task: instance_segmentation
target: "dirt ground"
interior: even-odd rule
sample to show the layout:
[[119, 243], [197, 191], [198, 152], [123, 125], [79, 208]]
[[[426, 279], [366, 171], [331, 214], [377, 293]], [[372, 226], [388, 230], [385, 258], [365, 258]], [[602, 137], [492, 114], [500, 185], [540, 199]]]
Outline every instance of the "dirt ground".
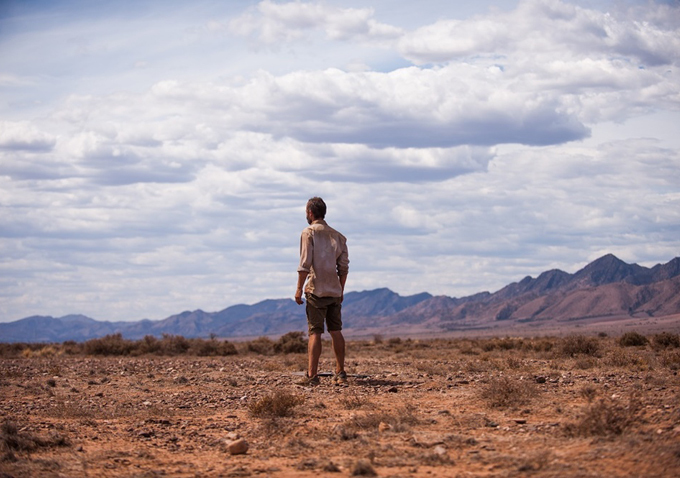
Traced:
[[[397, 338], [348, 342], [349, 386], [338, 386], [325, 376], [318, 387], [296, 386], [306, 362], [306, 354], [260, 354], [240, 349], [238, 354], [221, 357], [175, 356], [106, 357], [49, 353], [0, 358], [0, 477], [161, 477], [298, 477], [339, 476], [424, 477], [536, 476], [559, 477], [680, 477], [680, 347], [623, 346], [613, 337], [404, 340]], [[245, 454], [229, 454], [229, 444], [243, 438], [249, 446]], [[330, 344], [325, 342], [321, 370], [334, 368]]]

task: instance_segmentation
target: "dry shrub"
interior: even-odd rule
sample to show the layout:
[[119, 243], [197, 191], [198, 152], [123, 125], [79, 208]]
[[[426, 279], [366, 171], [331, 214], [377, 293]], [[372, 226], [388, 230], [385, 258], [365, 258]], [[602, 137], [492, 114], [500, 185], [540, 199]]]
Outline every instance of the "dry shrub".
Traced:
[[599, 353], [600, 347], [600, 343], [596, 338], [588, 337], [581, 335], [573, 335], [565, 338], [562, 342], [560, 349], [561, 354], [564, 356], [573, 357], [576, 355], [584, 355], [595, 356]]
[[488, 341], [484, 341], [481, 345], [482, 349], [486, 351], [501, 350], [520, 350], [524, 348], [524, 342], [522, 339], [518, 339], [507, 337], [506, 338], [496, 339], [492, 339]]
[[652, 342], [655, 349], [680, 348], [680, 335], [667, 332], [664, 332], [653, 335]]
[[188, 353], [200, 356], [222, 356], [235, 355], [238, 353], [234, 344], [226, 340], [221, 341], [213, 338], [209, 340], [197, 339], [192, 339], [190, 342], [190, 346]]
[[638, 346], [644, 346], [648, 344], [649, 340], [644, 336], [635, 331], [631, 331], [624, 334], [620, 337], [618, 341], [619, 345], [623, 347]]
[[361, 459], [352, 464], [351, 470], [351, 476], [378, 476], [370, 461]]
[[640, 356], [619, 348], [617, 349], [613, 349], [610, 354], [606, 357], [605, 363], [610, 366], [624, 368], [632, 368], [637, 370], [649, 368], [649, 364]]
[[588, 357], [580, 357], [575, 360], [574, 365], [575, 368], [581, 370], [586, 370], [594, 368], [597, 364], [596, 358]]
[[370, 407], [371, 403], [367, 396], [363, 395], [359, 395], [356, 391], [351, 391], [338, 400], [340, 404], [345, 410], [353, 410], [366, 407]]
[[595, 398], [596, 397], [598, 392], [597, 388], [592, 385], [586, 385], [581, 388], [580, 393], [581, 397], [582, 396], [590, 403], [592, 403]]
[[491, 378], [491, 381], [481, 390], [481, 397], [488, 402], [491, 407], [504, 408], [514, 406], [520, 406], [528, 404], [536, 394], [536, 389], [532, 382], [511, 379], [507, 377]]
[[161, 354], [161, 344], [159, 340], [155, 337], [151, 335], [146, 335], [143, 339], [137, 341], [135, 349], [137, 354], [141, 355], [150, 354]]
[[274, 352], [287, 354], [292, 353], [307, 353], [307, 342], [304, 337], [305, 336], [304, 332], [294, 331], [281, 336], [277, 342], [273, 346]]
[[269, 418], [286, 417], [292, 415], [295, 407], [304, 403], [304, 397], [302, 396], [283, 391], [278, 391], [270, 395], [266, 395], [255, 401], [250, 403], [248, 407], [250, 413], [253, 417], [260, 418]]
[[567, 425], [565, 429], [569, 435], [588, 436], [597, 436], [620, 435], [630, 428], [637, 420], [641, 405], [639, 401], [633, 398], [627, 403], [623, 403], [609, 399], [602, 399], [587, 406], [578, 421]]
[[415, 414], [415, 407], [407, 404], [391, 413], [382, 411], [374, 412], [359, 416], [354, 417], [345, 423], [346, 429], [353, 430], [364, 430], [377, 431], [381, 423], [389, 425], [392, 432], [403, 432], [410, 431], [410, 427], [419, 423], [419, 421]]
[[160, 343], [160, 353], [164, 355], [180, 355], [186, 353], [190, 349], [191, 345], [189, 340], [184, 337], [180, 335], [163, 334]]
[[671, 351], [665, 351], [660, 354], [659, 358], [659, 362], [664, 366], [674, 371], [680, 370], [680, 351], [673, 350]]
[[251, 341], [247, 342], [247, 350], [261, 355], [269, 355], [273, 354], [274, 350], [274, 342], [267, 337], [263, 336]]
[[0, 427], [0, 450], [5, 452], [6, 454], [10, 454], [15, 451], [22, 452], [32, 452], [39, 448], [66, 447], [71, 445], [70, 441], [63, 435], [55, 433], [46, 438], [24, 432], [20, 432], [16, 423], [10, 420], [6, 420]]
[[101, 338], [93, 339], [84, 342], [83, 347], [84, 352], [89, 355], [128, 355], [133, 348], [133, 344], [130, 340], [124, 339], [120, 333], [115, 334], [111, 334]]

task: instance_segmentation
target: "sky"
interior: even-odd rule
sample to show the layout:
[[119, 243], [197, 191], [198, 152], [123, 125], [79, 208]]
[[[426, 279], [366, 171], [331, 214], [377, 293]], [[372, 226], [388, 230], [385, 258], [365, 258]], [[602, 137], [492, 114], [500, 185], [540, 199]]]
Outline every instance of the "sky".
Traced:
[[328, 205], [327, 222], [348, 237], [350, 265], [347, 292], [386, 287], [404, 296], [424, 292], [456, 298], [496, 289], [553, 268], [572, 273], [606, 253], [649, 267], [680, 255], [680, 1], [529, 0], [513, 1], [390, 0], [356, 1], [0, 0], [0, 322], [38, 315], [83, 314], [98, 320], [158, 320], [186, 310], [218, 311], [233, 305], [294, 296], [306, 199], [321, 195]]

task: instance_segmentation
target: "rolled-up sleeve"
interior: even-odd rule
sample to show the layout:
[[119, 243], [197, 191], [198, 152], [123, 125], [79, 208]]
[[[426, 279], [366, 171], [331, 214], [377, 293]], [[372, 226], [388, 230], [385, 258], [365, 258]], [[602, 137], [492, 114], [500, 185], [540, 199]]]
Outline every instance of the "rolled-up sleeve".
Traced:
[[341, 247], [341, 252], [336, 262], [337, 264], [337, 273], [340, 277], [348, 275], [349, 267], [348, 249], [346, 243], [343, 236], [342, 246]]
[[301, 233], [300, 244], [300, 260], [297, 272], [310, 272], [312, 266], [313, 252], [314, 247], [312, 233], [310, 229], [306, 229]]

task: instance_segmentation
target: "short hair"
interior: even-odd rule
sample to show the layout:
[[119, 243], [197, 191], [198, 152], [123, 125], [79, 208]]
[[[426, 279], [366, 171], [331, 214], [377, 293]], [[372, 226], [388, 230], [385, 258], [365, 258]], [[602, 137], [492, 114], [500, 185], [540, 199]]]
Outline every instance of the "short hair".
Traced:
[[322, 198], [318, 197], [313, 197], [308, 200], [307, 204], [306, 209], [312, 213], [315, 219], [324, 219], [326, 212], [327, 208], [325, 203]]

